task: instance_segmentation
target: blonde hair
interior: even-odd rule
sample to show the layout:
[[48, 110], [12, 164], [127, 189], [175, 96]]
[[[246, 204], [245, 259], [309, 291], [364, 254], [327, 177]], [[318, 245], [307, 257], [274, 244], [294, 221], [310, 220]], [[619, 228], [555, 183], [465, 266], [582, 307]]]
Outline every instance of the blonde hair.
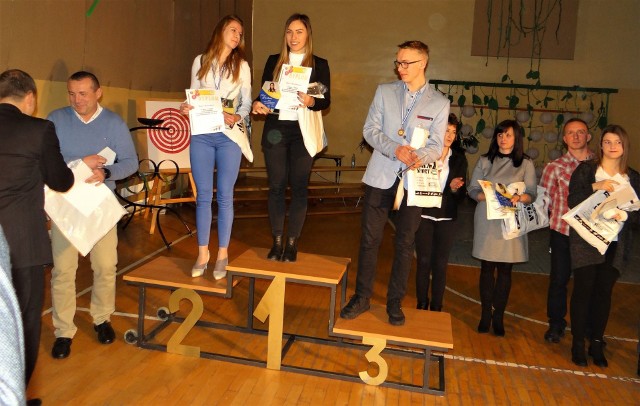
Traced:
[[[197, 73], [197, 78], [201, 80], [206, 76], [215, 61], [219, 61], [225, 46], [224, 41], [224, 31], [230, 23], [234, 21], [243, 26], [243, 21], [238, 17], [234, 15], [227, 15], [220, 20], [216, 25], [214, 29], [210, 40], [206, 50], [202, 55], [201, 60], [201, 66]], [[227, 76], [231, 75], [234, 83], [239, 79], [241, 62], [245, 60], [244, 44], [245, 45], [243, 34], [237, 47], [233, 49], [222, 65], [222, 69], [227, 72]]]
[[290, 16], [285, 23], [284, 32], [281, 50], [279, 57], [272, 74], [274, 82], [278, 80], [282, 65], [289, 62], [289, 49], [286, 38], [286, 32], [292, 22], [299, 21], [304, 25], [307, 31], [307, 39], [305, 47], [305, 52], [301, 66], [310, 67], [314, 68], [312, 37], [312, 29], [310, 20], [307, 15], [297, 13]]

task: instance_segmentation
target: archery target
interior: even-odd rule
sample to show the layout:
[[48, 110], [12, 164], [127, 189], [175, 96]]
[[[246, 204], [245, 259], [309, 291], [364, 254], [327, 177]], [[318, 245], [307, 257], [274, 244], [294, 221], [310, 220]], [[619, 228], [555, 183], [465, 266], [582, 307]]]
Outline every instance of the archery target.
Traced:
[[182, 115], [179, 110], [181, 101], [170, 101], [146, 100], [144, 117], [163, 120], [163, 122], [156, 127], [165, 127], [169, 130], [163, 130], [153, 129], [147, 130], [147, 141], [149, 159], [157, 163], [164, 160], [172, 160], [176, 162], [180, 168], [190, 168], [189, 150], [190, 140], [190, 128], [188, 118]]
[[190, 140], [190, 132], [188, 119], [184, 116], [176, 109], [168, 107], [156, 111], [151, 118], [164, 120], [159, 126], [168, 128], [168, 130], [153, 129], [148, 131], [149, 138], [153, 145], [161, 151], [169, 154], [178, 153], [184, 150], [189, 146]]

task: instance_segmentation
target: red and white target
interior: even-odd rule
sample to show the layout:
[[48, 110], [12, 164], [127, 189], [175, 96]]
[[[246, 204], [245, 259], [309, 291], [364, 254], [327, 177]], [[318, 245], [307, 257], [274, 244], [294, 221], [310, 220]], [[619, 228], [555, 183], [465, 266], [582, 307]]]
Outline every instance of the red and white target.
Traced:
[[179, 108], [181, 101], [169, 101], [147, 100], [145, 103], [145, 113], [144, 117], [163, 120], [163, 122], [156, 127], [165, 127], [169, 130], [159, 130], [157, 129], [147, 130], [148, 138], [148, 150], [149, 158], [156, 163], [167, 159], [175, 161], [180, 168], [190, 168], [189, 150], [190, 140], [190, 128], [188, 118], [180, 114]]
[[161, 151], [171, 154], [179, 153], [187, 148], [190, 142], [190, 129], [188, 119], [180, 113], [178, 109], [167, 107], [156, 111], [150, 118], [155, 119], [164, 120], [157, 127], [169, 128], [166, 130], [156, 129], [148, 130], [149, 139], [153, 145]]

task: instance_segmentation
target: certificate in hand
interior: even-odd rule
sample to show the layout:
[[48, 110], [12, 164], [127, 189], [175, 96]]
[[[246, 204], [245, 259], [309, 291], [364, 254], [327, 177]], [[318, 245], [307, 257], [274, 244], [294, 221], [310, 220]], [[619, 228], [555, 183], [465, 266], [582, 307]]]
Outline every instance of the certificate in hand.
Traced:
[[223, 108], [220, 96], [214, 89], [186, 89], [187, 103], [194, 107], [189, 112], [191, 135], [195, 135], [219, 132], [223, 131], [224, 125]]
[[282, 110], [297, 110], [300, 104], [298, 99], [297, 92], [302, 92], [307, 93], [312, 69], [311, 67], [302, 67], [283, 64], [280, 74], [279, 88], [280, 92], [280, 98], [275, 108]]

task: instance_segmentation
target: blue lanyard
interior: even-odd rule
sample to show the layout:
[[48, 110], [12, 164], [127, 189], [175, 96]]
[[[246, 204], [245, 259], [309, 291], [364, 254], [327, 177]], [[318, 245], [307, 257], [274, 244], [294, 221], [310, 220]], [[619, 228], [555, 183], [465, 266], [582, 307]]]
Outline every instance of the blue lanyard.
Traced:
[[[415, 96], [408, 107], [405, 113], [405, 101], [406, 97], [403, 91], [402, 99], [401, 116], [401, 127], [398, 131], [398, 135], [402, 137], [406, 137], [405, 126], [412, 111], [415, 105], [422, 95], [426, 87], [426, 83], [421, 89], [417, 91]], [[404, 84], [403, 90], [407, 91], [408, 89], [406, 84]]]

